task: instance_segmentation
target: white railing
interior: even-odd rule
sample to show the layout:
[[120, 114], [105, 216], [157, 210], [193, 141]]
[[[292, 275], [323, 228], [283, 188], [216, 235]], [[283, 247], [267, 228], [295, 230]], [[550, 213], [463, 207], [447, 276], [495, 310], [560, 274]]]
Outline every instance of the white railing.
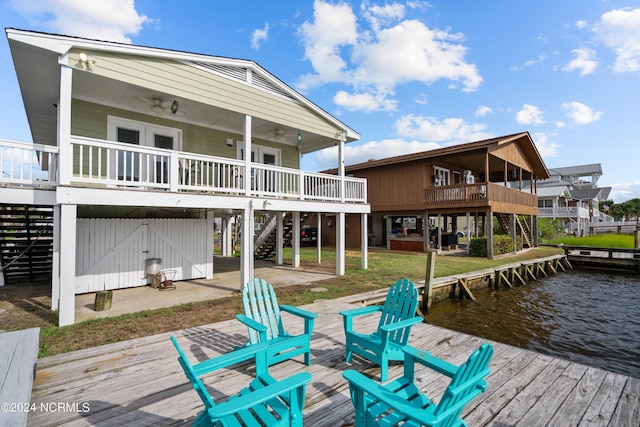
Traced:
[[0, 140], [0, 165], [2, 165], [2, 174], [0, 178], [0, 182], [7, 183], [33, 186], [38, 185], [55, 185], [57, 182], [58, 148], [44, 145], [11, 141], [5, 140]]
[[589, 218], [589, 209], [580, 207], [554, 207], [550, 208], [538, 208], [538, 216], [541, 218]]
[[[246, 181], [245, 162], [234, 159], [203, 155], [80, 137], [72, 137], [73, 165], [72, 183], [126, 187], [136, 187], [144, 189], [166, 189], [172, 191], [190, 191], [284, 198], [292, 198], [302, 200], [341, 201], [341, 178], [334, 175], [305, 172], [300, 170], [261, 164], [251, 163], [250, 180]], [[366, 180], [360, 178], [344, 177], [344, 202], [361, 203], [366, 202]]]

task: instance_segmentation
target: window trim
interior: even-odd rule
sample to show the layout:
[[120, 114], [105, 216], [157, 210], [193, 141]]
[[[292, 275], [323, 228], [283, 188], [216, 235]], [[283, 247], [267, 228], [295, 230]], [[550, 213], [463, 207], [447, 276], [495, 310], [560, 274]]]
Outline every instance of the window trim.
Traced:
[[117, 141], [117, 128], [120, 127], [140, 131], [140, 146], [155, 147], [154, 134], [158, 134], [164, 136], [170, 136], [174, 138], [173, 151], [182, 151], [182, 129], [166, 126], [115, 116], [107, 115], [107, 140], [112, 141]]

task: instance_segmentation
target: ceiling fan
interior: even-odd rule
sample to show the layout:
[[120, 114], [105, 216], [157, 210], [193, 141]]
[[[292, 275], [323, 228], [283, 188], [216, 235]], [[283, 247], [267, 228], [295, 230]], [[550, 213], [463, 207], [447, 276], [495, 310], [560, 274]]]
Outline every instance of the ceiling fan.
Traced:
[[165, 111], [171, 112], [174, 115], [184, 115], [184, 111], [180, 111], [180, 106], [179, 102], [175, 99], [171, 101], [164, 101], [160, 98], [153, 98], [149, 99], [139, 96], [140, 99], [144, 101], [148, 104], [151, 111], [155, 114], [159, 116], [163, 115]]
[[288, 137], [293, 137], [294, 140], [296, 136], [296, 135], [295, 131], [287, 131], [283, 129], [277, 128], [275, 128], [273, 132], [274, 135], [272, 137], [268, 138], [268, 140], [278, 142], [289, 143], [290, 141]]

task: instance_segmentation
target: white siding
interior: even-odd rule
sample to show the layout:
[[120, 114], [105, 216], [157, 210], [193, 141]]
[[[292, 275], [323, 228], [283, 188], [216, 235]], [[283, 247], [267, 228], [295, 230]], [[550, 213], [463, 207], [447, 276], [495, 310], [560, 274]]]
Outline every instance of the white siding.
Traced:
[[146, 285], [145, 265], [148, 258], [161, 258], [163, 270], [176, 270], [174, 281], [206, 277], [206, 264], [212, 262], [212, 254], [207, 254], [207, 240], [214, 236], [207, 236], [206, 219], [173, 219], [149, 218], [147, 219], [78, 219], [77, 236], [76, 293], [86, 293], [101, 290], [119, 289]]

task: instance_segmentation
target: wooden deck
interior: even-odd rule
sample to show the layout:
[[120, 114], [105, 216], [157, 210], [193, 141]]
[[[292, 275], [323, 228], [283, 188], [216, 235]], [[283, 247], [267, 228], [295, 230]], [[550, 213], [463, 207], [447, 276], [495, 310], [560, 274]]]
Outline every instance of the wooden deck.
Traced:
[[[40, 359], [31, 399], [37, 410], [29, 414], [28, 425], [39, 426], [80, 425], [189, 425], [203, 407], [176, 360], [177, 354], [169, 340], [170, 333], [143, 338]], [[636, 426], [640, 424], [640, 380], [535, 353], [495, 342], [487, 391], [467, 406], [464, 417], [469, 426]], [[377, 377], [379, 369], [355, 355], [351, 365], [344, 362], [344, 332], [339, 311], [353, 307], [346, 298], [315, 303], [304, 307], [319, 314], [311, 343], [312, 353], [311, 367], [305, 367], [301, 356], [271, 367], [272, 376], [280, 378], [305, 370], [312, 374], [312, 382], [308, 385], [304, 416], [306, 426], [352, 426], [354, 412], [349, 396], [347, 383], [341, 375], [345, 369], [356, 369]], [[247, 341], [247, 331], [238, 321], [232, 320], [173, 332], [193, 363], [229, 350]], [[419, 324], [414, 330], [410, 343], [456, 364], [462, 363], [483, 340], [427, 324]], [[236, 391], [247, 383], [251, 370], [249, 365], [209, 376], [207, 382], [214, 399]], [[448, 380], [423, 368], [418, 374], [422, 388], [438, 400]], [[378, 319], [369, 316], [357, 329], [364, 331], [374, 329]], [[291, 332], [302, 331], [302, 322], [287, 316], [284, 324], [296, 326]], [[390, 379], [400, 374], [402, 364], [393, 364], [390, 368]], [[53, 410], [49, 412], [40, 409], [40, 403]]]

